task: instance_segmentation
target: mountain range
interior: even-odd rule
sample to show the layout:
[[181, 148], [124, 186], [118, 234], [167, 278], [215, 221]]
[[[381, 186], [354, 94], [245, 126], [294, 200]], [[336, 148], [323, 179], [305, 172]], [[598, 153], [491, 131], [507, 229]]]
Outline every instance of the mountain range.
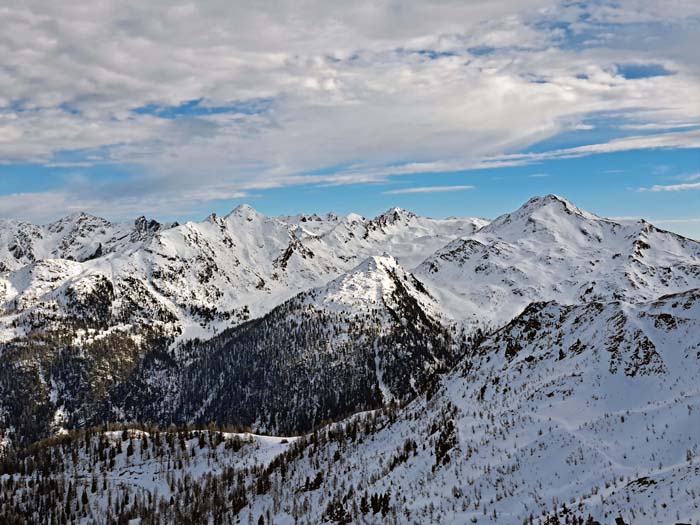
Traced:
[[[700, 242], [657, 228], [644, 220], [613, 220], [592, 215], [559, 196], [547, 194], [495, 219], [429, 219], [395, 207], [370, 220], [356, 214], [267, 217], [247, 206], [197, 222], [163, 224], [141, 217], [129, 226], [79, 213], [42, 227], [15, 221], [0, 221], [0, 456], [0, 518], [38, 521], [40, 507], [56, 522], [115, 523], [124, 516], [143, 522], [374, 523], [576, 523], [590, 522], [661, 523], [698, 521], [700, 488], [700, 391], [695, 383], [700, 371]], [[40, 481], [28, 483], [38, 464], [45, 464]]]

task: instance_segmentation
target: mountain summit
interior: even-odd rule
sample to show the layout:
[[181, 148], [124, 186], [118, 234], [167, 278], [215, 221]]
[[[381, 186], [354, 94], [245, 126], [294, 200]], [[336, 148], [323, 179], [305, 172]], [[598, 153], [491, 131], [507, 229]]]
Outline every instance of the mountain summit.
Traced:
[[[531, 198], [517, 210], [494, 219], [428, 219], [395, 207], [371, 220], [355, 214], [269, 217], [244, 204], [223, 217], [213, 214], [203, 221], [169, 225], [141, 218], [121, 226], [80, 213], [44, 227], [4, 220], [0, 237], [0, 521], [24, 522], [16, 516], [37, 516], [30, 506], [57, 500], [65, 516], [126, 516], [149, 523], [191, 521], [290, 523], [474, 523], [538, 524], [610, 522], [611, 515], [630, 522], [662, 522], [699, 517], [693, 495], [700, 494], [696, 424], [700, 309], [700, 243], [638, 221], [611, 220], [586, 212], [558, 195]], [[223, 431], [232, 428], [296, 436], [281, 438]], [[116, 433], [104, 425], [132, 425], [142, 426]]]
[[456, 240], [437, 251], [416, 268], [415, 273], [435, 294], [447, 312], [455, 318], [477, 323], [486, 321], [499, 325], [518, 314], [531, 302], [553, 300], [566, 304], [602, 300], [644, 301], [668, 293], [684, 291], [697, 285], [700, 268], [700, 243], [656, 228], [643, 221], [618, 221], [602, 218], [580, 209], [565, 199], [554, 195], [532, 198], [517, 210], [499, 217], [468, 238]]
[[483, 234], [493, 233], [502, 237], [507, 237], [520, 235], [524, 232], [556, 235], [560, 236], [569, 235], [574, 238], [583, 233], [581, 229], [587, 224], [594, 224], [604, 220], [595, 215], [580, 209], [567, 200], [556, 195], [552, 194], [540, 197], [533, 197], [515, 211], [498, 217], [484, 228]]

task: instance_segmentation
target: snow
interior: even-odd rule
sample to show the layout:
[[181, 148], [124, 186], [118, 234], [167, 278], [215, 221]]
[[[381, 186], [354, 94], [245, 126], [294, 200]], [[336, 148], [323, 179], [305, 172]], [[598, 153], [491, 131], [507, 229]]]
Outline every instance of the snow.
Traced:
[[[89, 297], [102, 277], [112, 285], [114, 296], [109, 309], [115, 317], [132, 303], [137, 303], [143, 312], [137, 314], [134, 323], [164, 322], [181, 340], [197, 337], [205, 338], [248, 319], [260, 316], [300, 292], [323, 285], [349, 271], [368, 258], [386, 252], [408, 267], [416, 264], [450, 240], [473, 233], [486, 222], [478, 219], [435, 220], [419, 217], [402, 210], [392, 209], [372, 220], [353, 214], [343, 217], [332, 213], [322, 216], [268, 217], [243, 204], [224, 217], [213, 215], [201, 222], [189, 222], [180, 226], [159, 228], [131, 242], [127, 226], [113, 225], [104, 220], [82, 215], [72, 216], [47, 227], [14, 224], [8, 231], [37, 231], [31, 250], [41, 261], [23, 266], [9, 253], [1, 258], [12, 271], [0, 275], [0, 305], [9, 315], [19, 310], [52, 317], [56, 310], [66, 315], [66, 294], [69, 289]], [[86, 261], [71, 254], [85, 254], [94, 248], [94, 241], [108, 235], [103, 256]], [[8, 321], [0, 316], [3, 338], [21, 335], [21, 325], [12, 333]], [[43, 259], [50, 252], [77, 260]], [[139, 231], [145, 229], [144, 220], [136, 221]], [[50, 276], [35, 275], [41, 268]]]
[[[700, 518], [700, 452], [697, 437], [700, 431], [700, 391], [696, 379], [700, 370], [700, 290], [637, 305], [615, 302], [571, 307], [551, 303], [541, 304], [486, 340], [477, 351], [443, 380], [443, 388], [429, 400], [416, 400], [369, 439], [328, 444], [320, 454], [331, 456], [336, 449], [342, 449], [342, 460], [327, 465], [324, 486], [310, 497], [331, 492], [336, 483], [352, 484], [357, 494], [390, 492], [398, 509], [395, 523], [480, 523], [521, 524], [532, 513], [537, 524], [542, 513], [561, 512], [563, 504], [584, 518], [589, 514], [604, 524], [621, 515], [627, 523], [696, 523]], [[436, 466], [435, 443], [449, 419], [454, 422], [458, 439], [447, 463]], [[287, 469], [293, 473], [285, 486], [296, 487], [314, 471], [312, 461], [302, 457]], [[656, 365], [637, 360], [633, 349], [645, 337], [651, 341], [660, 360]], [[417, 451], [395, 467], [388, 466], [408, 438], [418, 443]], [[275, 515], [275, 524], [293, 524], [288, 507]], [[523, 344], [513, 358], [505, 353], [511, 337]], [[259, 496], [253, 504], [259, 509], [270, 505], [269, 496]], [[312, 510], [312, 519], [322, 522], [323, 507]], [[635, 365], [611, 367], [620, 348], [622, 363]], [[575, 342], [585, 340], [586, 348], [576, 351]], [[610, 325], [623, 312], [624, 324]], [[369, 516], [369, 523], [380, 523], [381, 518]]]
[[515, 212], [499, 217], [467, 239], [455, 240], [426, 259], [413, 272], [439, 300], [445, 313], [459, 322], [500, 326], [517, 315], [532, 301], [555, 300], [566, 305], [597, 300], [622, 299], [632, 301], [642, 301], [700, 286], [700, 243], [657, 229], [645, 221], [615, 221], [601, 218], [581, 210], [561, 197], [550, 195], [531, 199]]
[[[268, 312], [289, 299], [312, 311], [357, 314], [373, 320], [381, 330], [400, 307], [398, 293], [409, 297], [432, 319], [447, 324], [488, 327], [495, 329], [446, 376], [430, 399], [418, 398], [382, 422], [376, 432], [361, 439], [324, 443], [316, 453], [294, 458], [284, 483], [277, 479], [275, 505], [270, 494], [253, 495], [241, 521], [274, 507], [277, 525], [292, 524], [291, 508], [305, 479], [324, 469], [324, 485], [304, 495], [312, 501], [309, 523], [322, 523], [328, 494], [351, 483], [356, 493], [391, 493], [396, 523], [521, 523], [532, 514], [536, 523], [563, 507], [607, 524], [619, 515], [629, 523], [699, 522], [700, 484], [700, 358], [700, 244], [640, 221], [614, 221], [596, 216], [555, 195], [532, 198], [519, 209], [489, 222], [478, 219], [433, 220], [395, 207], [370, 220], [356, 214], [268, 217], [244, 204], [224, 217], [213, 215], [200, 222], [160, 228], [138, 219], [134, 226], [115, 225], [80, 213], [44, 227], [4, 220], [0, 227], [0, 343], [26, 334], [32, 314], [73, 315], [71, 301], [104, 297], [104, 282], [112, 286], [107, 310], [114, 314], [136, 310], [104, 327], [75, 329], [73, 344], [84, 345], [116, 332], [131, 333], [141, 323], [167, 327], [178, 339], [203, 338]], [[186, 441], [188, 458], [180, 472], [140, 453], [141, 431], [130, 430], [137, 450], [131, 459], [123, 452], [105, 475], [110, 484], [163, 495], [170, 494], [169, 476], [218, 474], [231, 465], [237, 469], [269, 465], [298, 438], [225, 433], [224, 440], [240, 440], [246, 444], [238, 451], [199, 449], [198, 435]], [[65, 433], [59, 385], [51, 383], [49, 393], [55, 430]], [[449, 461], [436, 464], [436, 449], [453, 424], [455, 445], [448, 448]], [[87, 483], [94, 466], [82, 455], [75, 478]], [[409, 438], [418, 444], [413, 454], [391, 466]], [[379, 387], [386, 401], [392, 398], [375, 355]], [[332, 429], [381, 414], [365, 413], [332, 425]], [[112, 441], [122, 440], [122, 431], [105, 434]], [[367, 523], [381, 523], [380, 516], [366, 516]], [[10, 445], [6, 438], [0, 438], [0, 451]], [[91, 259], [99, 244], [104, 254]]]
[[171, 225], [161, 225], [154, 222], [149, 224], [144, 218], [137, 219], [134, 224], [114, 224], [104, 219], [80, 212], [77, 212], [47, 225], [39, 226], [24, 222], [9, 220], [0, 220], [0, 271], [15, 270], [26, 264], [43, 259], [65, 259], [84, 261], [100, 253], [123, 252], [137, 249], [158, 229], [166, 229]]
[[[183, 466], [180, 470], [171, 469], [167, 467], [179, 451], [176, 440], [174, 449], [170, 449], [165, 442], [166, 457], [157, 457], [141, 448], [143, 436], [151, 440], [155, 437], [153, 433], [135, 429], [104, 432], [104, 437], [113, 445], [121, 443], [122, 451], [115, 455], [115, 466], [107, 468], [106, 461], [99, 477], [100, 484], [104, 481], [112, 489], [128, 489], [134, 492], [145, 491], [155, 495], [169, 497], [172, 493], [169, 482], [173, 475], [180, 479], [189, 476], [197, 480], [207, 475], [221, 475], [226, 468], [244, 469], [258, 466], [265, 467], [276, 457], [283, 452], [298, 438], [262, 436], [254, 434], [210, 431], [192, 431], [192, 437], [184, 440], [185, 448], [182, 452]], [[99, 472], [98, 468], [81, 449], [71, 477], [80, 488], [80, 484], [88, 491], [94, 473]], [[101, 489], [98, 494], [89, 493], [93, 504], [98, 507], [106, 506], [107, 496]], [[243, 446], [238, 450], [227, 450], [227, 442], [238, 438]], [[215, 434], [221, 434], [222, 442], [213, 450], [209, 440], [216, 438]], [[208, 435], [204, 449], [199, 447], [199, 433]], [[135, 450], [130, 457], [127, 453], [127, 446], [130, 438]], [[93, 449], [97, 447], [99, 440], [97, 435], [91, 439]], [[160, 432], [160, 440], [166, 441], [168, 432]], [[127, 433], [127, 441], [123, 440], [123, 432]]]
[[437, 305], [433, 303], [428, 306], [432, 299], [418, 290], [406, 271], [395, 258], [387, 254], [377, 256], [371, 256], [354, 268], [333, 281], [315, 293], [322, 297], [323, 307], [328, 310], [354, 312], [367, 312], [382, 308], [385, 304], [392, 304], [392, 295], [396, 290], [395, 278], [410, 287], [413, 296], [422, 299], [426, 310], [437, 311]]

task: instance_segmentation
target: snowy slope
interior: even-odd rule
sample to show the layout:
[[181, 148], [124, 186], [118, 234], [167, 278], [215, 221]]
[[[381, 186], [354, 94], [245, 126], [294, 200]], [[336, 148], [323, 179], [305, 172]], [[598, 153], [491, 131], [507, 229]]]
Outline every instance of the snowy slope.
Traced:
[[657, 228], [645, 221], [615, 221], [598, 217], [582, 210], [560, 197], [549, 195], [531, 199], [516, 211], [499, 217], [472, 236], [451, 242], [421, 263], [414, 272], [438, 298], [445, 311], [457, 320], [499, 326], [515, 316], [533, 301], [552, 300], [567, 304], [601, 300], [644, 301], [664, 294], [677, 292], [700, 286], [700, 243]]
[[[371, 256], [386, 252], [412, 266], [450, 240], [473, 232], [486, 222], [478, 219], [435, 220], [419, 217], [396, 208], [370, 221], [353, 214], [342, 218], [333, 214], [323, 216], [267, 217], [243, 204], [224, 217], [212, 215], [205, 220], [164, 229], [150, 223], [137, 222], [138, 236], [133, 232], [126, 238], [110, 230], [106, 221], [82, 215], [46, 227], [47, 232], [64, 232], [62, 239], [73, 239], [64, 250], [55, 249], [56, 239], [37, 227], [41, 239], [33, 244], [31, 255], [24, 257], [30, 265], [49, 254], [82, 262], [68, 271], [64, 262], [45, 262], [53, 267], [51, 281], [44, 280], [40, 287], [17, 287], [16, 282], [24, 282], [31, 267], [19, 267], [0, 276], [0, 306], [13, 315], [21, 310], [36, 323], [42, 318], [79, 315], [77, 311], [68, 312], [64, 306], [70, 302], [65, 296], [66, 289], [92, 290], [95, 282], [107, 281], [111, 290], [102, 309], [115, 320], [141, 323], [153, 319], [164, 324], [167, 333], [182, 334], [183, 338], [210, 336], [216, 331], [262, 315], [298, 293], [326, 283]], [[9, 325], [17, 325], [16, 318], [4, 316], [0, 321], [5, 338], [14, 334]], [[99, 244], [103, 251], [100, 257], [82, 257], [83, 252], [94, 254]], [[77, 223], [85, 224], [75, 233]], [[103, 233], [110, 241], [101, 241]], [[10, 240], [3, 247], [9, 251]]]
[[439, 307], [420, 282], [402, 267], [396, 259], [389, 254], [369, 257], [352, 270], [333, 280], [329, 284], [302, 295], [304, 301], [320, 309], [346, 312], [350, 314], [356, 314], [375, 311], [383, 308], [400, 309], [396, 295], [400, 286], [402, 294], [407, 294], [418, 303], [423, 311], [436, 319], [440, 317]]
[[301, 293], [275, 308], [262, 318], [250, 321], [205, 341], [191, 341], [178, 346], [166, 357], [158, 350], [146, 355], [136, 374], [112, 388], [105, 415], [95, 414], [95, 420], [141, 421], [156, 424], [173, 421], [180, 424], [214, 422], [250, 426], [261, 431], [296, 432], [312, 428], [323, 422], [361, 410], [377, 408], [390, 401], [412, 397], [440, 372], [449, 369], [460, 353], [461, 340], [441, 324], [436, 303], [419, 282], [391, 256], [375, 256], [324, 286]]
[[[482, 219], [450, 219], [438, 220], [421, 217], [400, 208], [391, 208], [370, 221], [356, 214], [351, 214], [339, 221], [333, 228], [322, 233], [318, 238], [320, 243], [329, 247], [338, 259], [348, 262], [348, 270], [369, 256], [386, 252], [396, 257], [404, 267], [410, 268], [416, 265], [431, 253], [451, 240], [472, 234], [488, 222]], [[306, 245], [312, 248], [313, 244], [310, 238]]]
[[[65, 435], [55, 441], [40, 445], [43, 452], [42, 497], [23, 509], [21, 521], [25, 523], [50, 523], [65, 512], [73, 514], [74, 523], [109, 523], [114, 520], [126, 518], [125, 523], [139, 523], [129, 519], [135, 507], [148, 506], [148, 502], [159, 499], [182, 498], [183, 508], [196, 497], [184, 498], [185, 487], [206, 487], [218, 481], [222, 487], [234, 487], [234, 496], [219, 504], [230, 511], [246, 505], [233, 474], [239, 471], [264, 469], [278, 456], [293, 446], [296, 438], [280, 438], [215, 430], [193, 431], [146, 431], [137, 429], [91, 432], [84, 435]], [[19, 494], [5, 489], [12, 483], [25, 484], [25, 475], [0, 474], [0, 493], [11, 500]], [[0, 504], [0, 522], [12, 523], [7, 514], [10, 506], [3, 505], [7, 500]], [[171, 523], [182, 522], [182, 516], [176, 514], [166, 521]], [[59, 504], [54, 498], [59, 495], [66, 503]], [[130, 503], [122, 506], [125, 493]], [[70, 482], [66, 481], [65, 473], [70, 470]], [[17, 498], [17, 509], [25, 506]]]
[[[423, 258], [446, 240], [475, 231], [483, 222], [471, 219], [440, 221], [412, 216], [405, 223], [384, 225], [385, 231], [375, 230], [375, 223], [352, 215], [341, 219], [333, 214], [316, 221], [316, 229], [298, 218], [272, 218], [264, 216], [248, 206], [241, 206], [224, 218], [213, 216], [201, 223], [188, 223], [157, 236], [146, 249], [133, 253], [127, 261], [114, 261], [112, 265], [118, 275], [127, 273], [142, 276], [159, 295], [180, 310], [183, 323], [222, 319], [225, 325], [231, 325], [230, 321], [258, 317], [299, 292], [325, 283], [355, 266], [368, 257], [386, 252], [399, 259], [411, 262]], [[385, 224], [381, 215], [376, 224]]]
[[18, 269], [24, 265], [45, 259], [67, 259], [77, 261], [83, 261], [99, 257], [112, 252], [125, 252], [138, 248], [158, 231], [169, 228], [170, 224], [163, 224], [140, 217], [132, 224], [115, 224], [101, 218], [82, 213], [75, 213], [47, 225], [39, 226], [24, 222], [9, 220], [0, 220], [0, 272]]
[[282, 222], [291, 227], [299, 238], [306, 238], [319, 236], [330, 231], [338, 225], [345, 218], [332, 212], [324, 215], [312, 214], [299, 214], [291, 216], [282, 216], [276, 217]]
[[[305, 518], [314, 523], [329, 523], [325, 502], [339, 501], [354, 523], [496, 523], [500, 524], [543, 523], [556, 512], [562, 523], [571, 518], [592, 516], [604, 524], [621, 516], [626, 523], [696, 523], [700, 518], [700, 391], [696, 382], [700, 369], [700, 290], [695, 290], [636, 305], [618, 302], [569, 306], [539, 302], [484, 342], [443, 380], [443, 387], [397, 413], [366, 439], [345, 438], [286, 466], [290, 474], [278, 499], [289, 502], [274, 515], [275, 523], [292, 523], [291, 510], [295, 489], [316, 471], [314, 457], [340, 457], [324, 465], [325, 483], [308, 496], [325, 504], [314, 506]], [[361, 495], [390, 495], [390, 517], [361, 510]], [[252, 504], [255, 513], [272, 506], [270, 495], [260, 495]]]
[[[81, 316], [69, 289], [83, 296], [96, 295], [107, 302], [100, 308], [103, 322], [159, 323], [165, 332], [183, 338], [208, 337], [221, 330], [262, 315], [299, 292], [321, 286], [373, 256], [388, 253], [426, 285], [445, 317], [461, 323], [497, 327], [508, 321], [533, 301], [552, 300], [567, 304], [598, 300], [644, 300], [700, 286], [700, 243], [656, 228], [645, 221], [613, 221], [585, 212], [564, 199], [551, 195], [533, 198], [517, 210], [490, 223], [477, 219], [428, 220], [396, 207], [370, 220], [354, 214], [343, 217], [335, 214], [267, 217], [244, 205], [224, 217], [213, 215], [205, 220], [168, 228], [139, 219], [133, 227], [116, 226], [85, 214], [72, 216], [46, 227], [13, 224], [0, 230], [0, 254], [13, 271], [0, 274], [0, 305], [7, 315], [0, 315], [0, 333], [4, 339], [26, 332], [26, 318], [39, 328], [42, 319]], [[47, 278], [27, 276], [38, 272], [51, 273]], [[71, 258], [77, 265], [58, 261]], [[101, 293], [106, 285], [112, 291]]]
[[[31, 429], [32, 440], [49, 432], [51, 419], [60, 411], [68, 426], [112, 420], [204, 422], [206, 416], [224, 423], [230, 420], [268, 430], [306, 428], [357, 409], [373, 408], [383, 401], [401, 399], [420, 390], [433, 374], [449, 365], [474, 328], [459, 323], [498, 328], [519, 314], [532, 302], [553, 300], [570, 305], [619, 300], [634, 303], [700, 286], [700, 243], [657, 229], [645, 222], [616, 222], [587, 213], [562, 198], [551, 196], [532, 198], [523, 207], [488, 224], [476, 219], [431, 220], [397, 208], [368, 221], [358, 215], [267, 217], [244, 205], [227, 215], [167, 228], [137, 220], [143, 236], [87, 261], [45, 258], [0, 274], [0, 353], [8, 370], [15, 366], [24, 373], [0, 376], [0, 392], [15, 398], [37, 383], [30, 407], [10, 402], [2, 421], [20, 421], [24, 411], [40, 413]], [[73, 217], [51, 231], [74, 231], [79, 218]], [[342, 390], [328, 393], [327, 385], [340, 384]], [[277, 418], [284, 411], [293, 415], [285, 421]], [[423, 260], [412, 273], [404, 269]], [[70, 237], [90, 240], [87, 233]], [[323, 383], [323, 393], [313, 389]]]
[[[79, 512], [85, 508], [99, 524], [115, 507], [135, 518], [177, 520], [173, 513], [200, 522], [240, 523], [259, 522], [281, 525], [347, 523], [460, 525], [466, 523], [503, 524], [588, 522], [642, 524], [697, 523], [700, 518], [700, 390], [696, 382], [700, 369], [700, 290], [695, 289], [642, 303], [596, 302], [573, 306], [547, 302], [533, 304], [520, 316], [473, 347], [439, 385], [406, 406], [357, 415], [288, 444], [281, 439], [255, 437], [252, 443], [228, 447], [216, 437], [183, 436], [161, 434], [161, 446], [151, 433], [146, 446], [135, 436], [130, 457], [125, 439], [113, 463], [99, 458], [99, 439], [93, 436], [87, 451], [79, 437], [74, 446], [52, 451], [54, 472], [27, 484], [39, 452], [32, 452], [24, 463], [7, 465], [2, 488], [9, 505], [0, 505], [0, 512], [14, 513], [42, 494], [60, 503], [47, 506]], [[91, 489], [90, 466], [99, 466], [96, 491]], [[114, 433], [106, 446], [108, 459], [121, 434]], [[10, 478], [30, 495], [24, 502]], [[76, 484], [72, 497], [68, 479]], [[163, 505], [148, 505], [152, 498]], [[255, 462], [267, 467], [250, 468]], [[123, 507], [125, 491], [130, 497]]]

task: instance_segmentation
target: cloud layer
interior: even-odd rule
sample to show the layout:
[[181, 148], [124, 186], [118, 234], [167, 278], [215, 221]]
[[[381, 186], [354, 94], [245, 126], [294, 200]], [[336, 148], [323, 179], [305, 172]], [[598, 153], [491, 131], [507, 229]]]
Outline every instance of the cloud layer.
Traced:
[[640, 188], [640, 191], [647, 192], [672, 192], [692, 190], [700, 190], [700, 183], [682, 183], [684, 184], [662, 185], [654, 185], [648, 188]]
[[[26, 193], [0, 198], [0, 215], [24, 214], [43, 198], [57, 209], [79, 204], [86, 208], [111, 207], [117, 213], [191, 207], [209, 200], [232, 198], [257, 189], [300, 184], [342, 184], [374, 181], [412, 173], [434, 173], [534, 162], [538, 160], [632, 148], [699, 147], [697, 124], [700, 120], [700, 69], [694, 56], [700, 8], [695, 1], [606, 0], [570, 5], [549, 0], [389, 1], [347, 3], [323, 2], [235, 2], [208, 0], [199, 3], [124, 0], [119, 2], [31, 1], [0, 7], [3, 26], [0, 42], [0, 163], [31, 163], [87, 169], [105, 164], [133, 167], [124, 181], [74, 180], [52, 193]], [[591, 115], [605, 115], [611, 125], [629, 134], [613, 142], [538, 154], [517, 154], [532, 144], [567, 131], [590, 128]]]
[[452, 186], [439, 186], [421, 187], [417, 187], [393, 190], [382, 192], [387, 195], [431, 193], [462, 191], [474, 189], [474, 186], [468, 185], [454, 185]]

